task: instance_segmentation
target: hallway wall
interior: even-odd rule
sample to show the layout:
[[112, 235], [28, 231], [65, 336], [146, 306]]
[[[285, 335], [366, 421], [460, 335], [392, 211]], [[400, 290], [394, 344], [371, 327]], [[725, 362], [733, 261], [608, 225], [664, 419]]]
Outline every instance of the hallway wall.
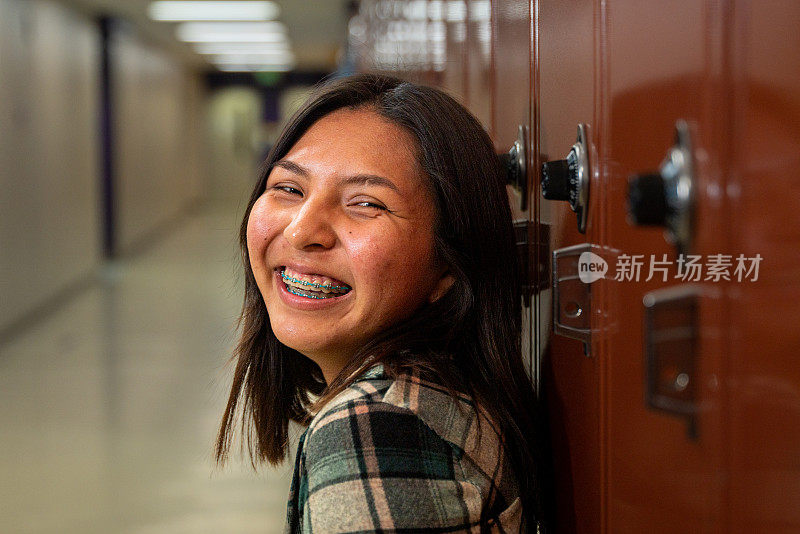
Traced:
[[112, 56], [112, 85], [114, 92], [116, 159], [116, 185], [118, 193], [118, 243], [123, 253], [177, 217], [187, 208], [199, 200], [205, 187], [203, 158], [204, 114], [204, 92], [200, 78], [163, 52], [149, 45], [124, 28], [114, 32], [111, 44]]
[[27, 313], [71, 283], [89, 274], [101, 258], [98, 184], [98, 152], [96, 136], [98, 65], [98, 36], [93, 23], [59, 5], [40, 1], [0, 0], [0, 190], [0, 323], [0, 328]]
[[[0, 0], [0, 188], [0, 341], [28, 318], [50, 308], [58, 297], [94, 278], [103, 256], [102, 236], [104, 221], [102, 214], [100, 110], [102, 42], [98, 23], [82, 13], [50, 0]], [[205, 176], [205, 90], [202, 76], [122, 26], [116, 24], [112, 33], [113, 155], [116, 222], [115, 230], [119, 253], [127, 253], [176, 222], [186, 211], [204, 198], [208, 185]]]
[[210, 173], [212, 177], [208, 190], [209, 198], [216, 202], [232, 201], [241, 206], [245, 206], [257, 177], [257, 172], [261, 157], [263, 139], [261, 132], [262, 100], [256, 89], [249, 87], [229, 87], [218, 91], [209, 98], [208, 111]]

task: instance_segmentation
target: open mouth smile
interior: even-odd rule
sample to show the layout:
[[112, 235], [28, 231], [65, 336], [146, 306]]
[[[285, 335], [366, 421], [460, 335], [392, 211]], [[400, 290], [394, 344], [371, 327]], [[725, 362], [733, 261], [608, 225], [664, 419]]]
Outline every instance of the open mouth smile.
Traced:
[[280, 276], [288, 292], [301, 297], [312, 299], [330, 299], [340, 297], [351, 291], [350, 287], [346, 285], [322, 275], [302, 275], [289, 270], [285, 267], [280, 267]]

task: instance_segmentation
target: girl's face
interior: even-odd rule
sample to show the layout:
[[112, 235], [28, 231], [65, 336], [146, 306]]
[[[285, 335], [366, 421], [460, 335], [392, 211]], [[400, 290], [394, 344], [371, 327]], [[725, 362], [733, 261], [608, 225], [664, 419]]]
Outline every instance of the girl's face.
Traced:
[[435, 263], [433, 229], [436, 209], [424, 183], [425, 178], [414, 154], [413, 136], [369, 110], [341, 109], [319, 119], [275, 165], [269, 175], [264, 193], [253, 205], [247, 226], [247, 244], [252, 270], [266, 306], [272, 328], [279, 341], [317, 362], [329, 383], [359, 347], [380, 331], [412, 315], [422, 304], [436, 300], [453, 282], [445, 267]]

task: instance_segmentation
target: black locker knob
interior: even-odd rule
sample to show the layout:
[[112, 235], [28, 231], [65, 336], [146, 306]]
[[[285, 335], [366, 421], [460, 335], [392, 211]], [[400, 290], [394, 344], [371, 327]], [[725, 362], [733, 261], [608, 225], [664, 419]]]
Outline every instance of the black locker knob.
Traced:
[[556, 200], [569, 201], [571, 185], [573, 181], [572, 179], [568, 161], [564, 159], [546, 162], [542, 166], [542, 193], [544, 197], [549, 200]]
[[627, 210], [631, 224], [646, 226], [661, 226], [666, 229], [665, 236], [668, 241], [675, 245], [679, 254], [687, 254], [691, 248], [695, 225], [695, 168], [691, 129], [685, 120], [677, 120], [675, 127], [675, 143], [667, 152], [667, 156], [662, 162], [658, 171], [641, 173], [631, 176], [628, 183], [628, 203]]
[[628, 210], [634, 224], [641, 225], [666, 226], [669, 210], [664, 179], [660, 173], [635, 175], [630, 179], [628, 187]]
[[543, 197], [548, 200], [567, 201], [577, 217], [579, 232], [585, 233], [586, 229], [589, 194], [590, 169], [589, 164], [589, 145], [587, 139], [587, 126], [579, 123], [577, 139], [565, 159], [546, 162], [542, 164], [541, 173], [541, 184]]
[[508, 153], [500, 154], [499, 156], [503, 170], [506, 175], [506, 183], [515, 187], [521, 187], [522, 181], [524, 177], [524, 171], [521, 167], [517, 144], [515, 144], [509, 151]]
[[526, 152], [527, 142], [527, 127], [520, 125], [518, 129], [518, 137], [507, 153], [497, 154], [502, 170], [506, 177], [506, 183], [516, 189], [519, 195], [520, 201], [520, 211], [527, 211], [528, 195], [527, 156]]
[[582, 182], [579, 167], [579, 155], [577, 149], [573, 147], [566, 159], [545, 162], [542, 167], [542, 193], [545, 199], [568, 201], [573, 211], [577, 212], [583, 208], [580, 197]]

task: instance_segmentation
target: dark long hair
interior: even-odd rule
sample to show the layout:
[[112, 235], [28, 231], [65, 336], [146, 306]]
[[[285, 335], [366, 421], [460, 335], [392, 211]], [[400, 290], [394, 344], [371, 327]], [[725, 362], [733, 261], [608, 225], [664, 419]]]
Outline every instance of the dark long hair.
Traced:
[[[216, 457], [221, 464], [227, 458], [238, 413], [242, 412], [241, 429], [254, 467], [261, 463], [281, 464], [287, 456], [289, 419], [306, 426], [318, 409], [348, 386], [354, 374], [380, 361], [391, 376], [415, 368], [435, 378], [453, 392], [464, 391], [489, 412], [503, 435], [512, 468], [519, 485], [526, 531], [534, 532], [542, 516], [540, 476], [543, 465], [538, 402], [523, 363], [521, 352], [521, 307], [514, 235], [503, 176], [489, 136], [468, 110], [442, 91], [377, 74], [364, 74], [336, 80], [321, 87], [290, 120], [264, 162], [241, 224], [240, 243], [245, 275], [245, 298], [238, 325], [242, 334], [233, 355], [237, 362], [231, 391], [217, 440]], [[327, 385], [318, 366], [300, 353], [280, 343], [275, 336], [250, 265], [246, 239], [247, 222], [254, 202], [262, 195], [272, 167], [319, 118], [341, 108], [367, 108], [410, 132], [416, 138], [416, 156], [430, 183], [436, 207], [434, 235], [436, 255], [447, 264], [455, 280], [445, 294], [404, 321], [382, 332], [358, 351], [334, 380]]]

